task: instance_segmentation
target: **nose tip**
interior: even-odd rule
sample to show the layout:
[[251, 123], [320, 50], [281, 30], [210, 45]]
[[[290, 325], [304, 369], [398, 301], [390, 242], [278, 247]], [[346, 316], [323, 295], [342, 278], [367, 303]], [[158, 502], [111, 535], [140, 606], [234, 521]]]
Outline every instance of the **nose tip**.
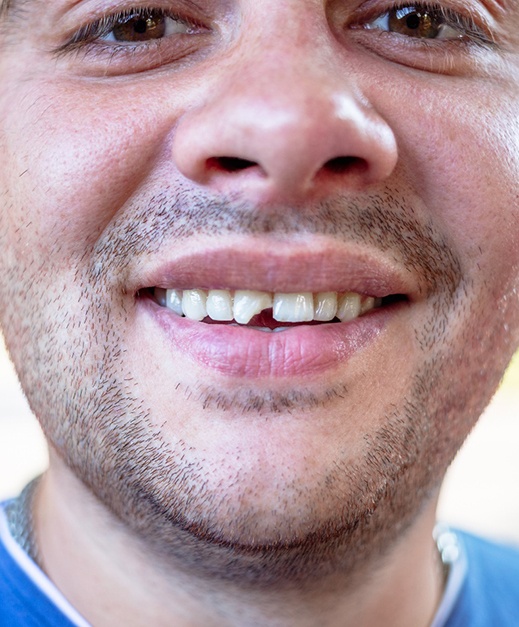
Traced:
[[382, 181], [392, 173], [397, 161], [396, 140], [388, 124], [350, 90], [320, 89], [319, 83], [292, 90], [277, 83], [261, 94], [247, 85], [241, 87], [234, 85], [214, 96], [209, 101], [187, 113], [178, 124], [173, 144], [173, 156], [177, 167], [184, 176], [199, 184], [230, 192], [258, 190], [269, 196], [296, 196], [309, 191], [325, 190], [337, 183], [356, 189]]

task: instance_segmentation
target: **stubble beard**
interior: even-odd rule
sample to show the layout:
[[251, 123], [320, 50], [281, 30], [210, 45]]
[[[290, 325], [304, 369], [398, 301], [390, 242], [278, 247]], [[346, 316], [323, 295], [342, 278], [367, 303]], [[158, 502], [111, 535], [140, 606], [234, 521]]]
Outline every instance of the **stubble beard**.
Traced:
[[[469, 348], [477, 344], [480, 355], [496, 354], [495, 343], [503, 344], [501, 327], [496, 324], [490, 311], [472, 312], [477, 300], [461, 270], [461, 264], [438, 232], [418, 220], [411, 208], [390, 194], [372, 197], [369, 203], [322, 204], [320, 210], [285, 212], [261, 218], [246, 208], [191, 198], [170, 194], [151, 198], [144, 208], [127, 210], [108, 228], [76, 270], [76, 285], [83, 298], [80, 315], [71, 316], [64, 305], [58, 320], [54, 314], [46, 279], [34, 275], [29, 283], [6, 273], [2, 293], [11, 305], [3, 317], [6, 338], [31, 405], [53, 447], [96, 497], [134, 532], [158, 552], [188, 570], [245, 585], [286, 585], [317, 579], [336, 572], [350, 573], [384, 553], [408, 526], [431, 497], [460, 444], [494, 391], [509, 355], [502, 354], [487, 365], [484, 378], [467, 365]], [[124, 342], [120, 328], [128, 301], [122, 285], [115, 280], [135, 258], [153, 253], [166, 238], [174, 242], [202, 232], [288, 235], [298, 233], [319, 233], [396, 252], [410, 270], [419, 274], [430, 299], [431, 318], [415, 338], [425, 357], [399, 407], [388, 409], [381, 428], [365, 435], [362, 453], [355, 461], [334, 459], [322, 479], [311, 484], [302, 477], [297, 496], [307, 511], [303, 532], [297, 520], [298, 507], [291, 507], [280, 492], [268, 538], [259, 513], [207, 487], [211, 464], [199, 456], [186, 454], [189, 442], [167, 442], [147, 400], [139, 397], [132, 373], [124, 371]], [[289, 405], [292, 413], [311, 411], [316, 402], [297, 389], [281, 393], [267, 389], [262, 412]], [[246, 397], [260, 393], [253, 389], [226, 398], [230, 412], [253, 406]], [[456, 316], [470, 321], [454, 339], [449, 337], [449, 320]], [[322, 405], [344, 402], [333, 388], [316, 399]], [[328, 514], [324, 517], [310, 504], [326, 497]], [[250, 496], [260, 489], [250, 480], [242, 489]], [[200, 407], [210, 405], [210, 389], [200, 396]], [[17, 284], [30, 285], [29, 293], [16, 292]], [[60, 343], [64, 327], [70, 330], [67, 343]]]

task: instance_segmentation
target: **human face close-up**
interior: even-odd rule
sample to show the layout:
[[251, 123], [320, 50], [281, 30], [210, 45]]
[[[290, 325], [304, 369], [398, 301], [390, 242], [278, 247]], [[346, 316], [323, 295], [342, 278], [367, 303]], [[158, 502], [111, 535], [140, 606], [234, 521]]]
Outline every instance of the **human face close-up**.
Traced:
[[[430, 7], [379, 0], [219, 0], [135, 2], [104, 0], [30, 0], [13, 5], [3, 17], [0, 60], [1, 326], [24, 389], [54, 452], [130, 529], [182, 559], [184, 547], [199, 551], [198, 567], [232, 549], [226, 574], [240, 573], [240, 559], [290, 560], [291, 574], [303, 558], [317, 570], [333, 559], [347, 568], [388, 543], [436, 493], [445, 469], [492, 395], [519, 340], [519, 220], [516, 191], [519, 172], [519, 8], [506, 0], [446, 0]], [[262, 293], [263, 304], [250, 321], [237, 312], [244, 289]], [[208, 297], [235, 311], [215, 321], [197, 301]], [[333, 312], [315, 320], [320, 299]], [[305, 313], [295, 323], [295, 299]], [[186, 316], [173, 311], [183, 297]]]

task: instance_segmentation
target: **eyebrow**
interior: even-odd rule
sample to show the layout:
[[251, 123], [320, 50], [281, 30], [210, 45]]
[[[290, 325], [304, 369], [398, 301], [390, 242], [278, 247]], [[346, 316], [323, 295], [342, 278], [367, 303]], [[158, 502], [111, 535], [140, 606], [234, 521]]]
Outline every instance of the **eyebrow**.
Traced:
[[27, 4], [33, 3], [33, 0], [0, 0], [0, 19], [4, 19], [11, 13], [15, 12], [15, 10], [22, 9]]
[[0, 0], [0, 18], [3, 18], [2, 19], [6, 17], [8, 12], [12, 6], [14, 0]]

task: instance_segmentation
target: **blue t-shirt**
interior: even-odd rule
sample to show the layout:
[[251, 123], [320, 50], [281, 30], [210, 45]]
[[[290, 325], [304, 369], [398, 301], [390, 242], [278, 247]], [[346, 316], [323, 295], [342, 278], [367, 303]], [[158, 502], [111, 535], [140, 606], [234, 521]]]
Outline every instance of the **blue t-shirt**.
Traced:
[[466, 572], [446, 623], [444, 627], [519, 627], [519, 549], [492, 542], [464, 533], [456, 532], [461, 549], [460, 559], [466, 563]]
[[10, 534], [3, 508], [4, 504], [0, 504], [0, 627], [88, 627], [88, 625], [34, 562], [29, 558], [15, 541]]
[[59, 627], [71, 627], [75, 624], [70, 622], [58, 608], [18, 566], [6, 549], [4, 545], [0, 543], [0, 626], [7, 627], [29, 626], [34, 627], [52, 626]]
[[[490, 542], [460, 531], [448, 533], [455, 540], [456, 554], [451, 560], [451, 568], [444, 597], [432, 627], [517, 627], [519, 623], [519, 549]], [[87, 623], [68, 603], [61, 594], [15, 542], [8, 532], [4, 513], [0, 507], [0, 627], [86, 627]]]

